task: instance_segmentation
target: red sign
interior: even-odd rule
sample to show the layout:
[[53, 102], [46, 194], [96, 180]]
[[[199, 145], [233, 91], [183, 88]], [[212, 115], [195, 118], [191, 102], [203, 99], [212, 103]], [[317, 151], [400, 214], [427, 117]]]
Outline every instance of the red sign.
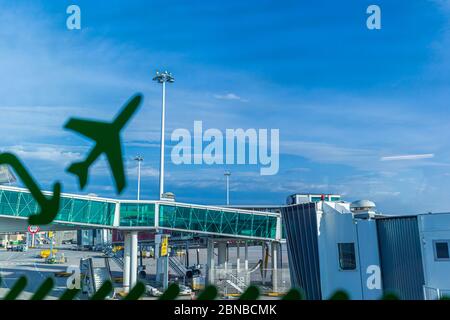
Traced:
[[40, 227], [39, 226], [35, 226], [32, 225], [28, 226], [28, 232], [32, 233], [33, 234], [38, 233], [40, 231]]

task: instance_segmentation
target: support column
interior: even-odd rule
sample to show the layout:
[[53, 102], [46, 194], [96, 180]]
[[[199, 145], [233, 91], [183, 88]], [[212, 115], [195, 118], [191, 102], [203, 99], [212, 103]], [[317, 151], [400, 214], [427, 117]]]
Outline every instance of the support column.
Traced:
[[136, 285], [137, 279], [137, 272], [138, 266], [137, 262], [138, 250], [138, 232], [133, 230], [130, 234], [130, 285], [130, 289], [134, 287]]
[[[157, 266], [156, 273], [156, 281], [162, 285], [163, 290], [167, 289], [169, 280], [169, 252], [168, 235], [160, 234], [155, 234], [155, 254]], [[162, 256], [162, 245], [165, 241], [167, 246], [166, 249], [167, 251]]]
[[265, 285], [265, 280], [267, 271], [266, 266], [266, 262], [267, 256], [266, 258], [265, 242], [263, 241], [261, 242], [262, 258], [261, 257], [262, 265], [262, 271], [263, 269], [262, 276], [262, 284]]
[[186, 245], [185, 260], [185, 266], [188, 267], [190, 266], [189, 255], [189, 241], [186, 241]]
[[222, 241], [217, 243], [219, 244], [217, 245], [218, 249], [218, 266], [224, 266], [227, 257], [227, 246], [226, 242]]
[[278, 292], [278, 243], [274, 241], [271, 242], [272, 260], [271, 262], [272, 266], [272, 284], [273, 292]]
[[28, 231], [26, 234], [26, 239], [25, 243], [27, 248], [29, 247], [30, 235], [30, 234]]
[[240, 243], [238, 240], [236, 243], [236, 253], [237, 257], [236, 262], [236, 269], [239, 276], [240, 270]]
[[246, 285], [249, 286], [250, 284], [250, 275], [248, 271], [249, 270], [248, 255], [248, 242], [249, 241], [245, 240], [244, 245], [244, 261], [245, 279]]
[[123, 268], [123, 288], [125, 293], [128, 293], [130, 288], [129, 289], [130, 283], [130, 269], [131, 241], [131, 237], [129, 232], [124, 232], [124, 252], [123, 263], [124, 261]]
[[248, 243], [246, 240], [244, 244], [245, 244], [244, 261], [244, 267], [247, 272], [249, 268], [248, 259]]
[[163, 266], [163, 287], [164, 291], [168, 288], [169, 282], [169, 256], [167, 255], [160, 258], [162, 262]]
[[281, 269], [283, 269], [283, 246], [281, 242], [279, 244], [278, 264], [278, 267]]
[[228, 268], [231, 267], [231, 268], [233, 267], [229, 265], [229, 245], [227, 241], [226, 244], [226, 250], [225, 261], [224, 268], [225, 266], [225, 270], [226, 274], [228, 272]]
[[214, 243], [213, 239], [208, 239], [207, 244], [207, 281], [209, 285], [213, 285], [214, 283], [215, 264], [214, 263]]
[[154, 256], [156, 263], [156, 282], [161, 283], [163, 282], [162, 275], [163, 270], [162, 269], [162, 265], [160, 257], [160, 251], [161, 239], [162, 235], [158, 233], [156, 234], [155, 235], [155, 239]]

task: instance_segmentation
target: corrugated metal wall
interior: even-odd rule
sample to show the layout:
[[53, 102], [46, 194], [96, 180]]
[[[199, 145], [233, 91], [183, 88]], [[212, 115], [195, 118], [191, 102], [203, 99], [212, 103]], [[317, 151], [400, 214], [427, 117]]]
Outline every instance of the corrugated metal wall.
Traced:
[[383, 289], [384, 293], [392, 292], [400, 296], [401, 299], [416, 300], [423, 300], [423, 294], [424, 274], [423, 270], [418, 225], [416, 216], [406, 216], [402, 217], [383, 218], [377, 220], [377, 228], [383, 284]]
[[317, 233], [317, 223], [316, 212], [314, 203], [307, 203], [282, 208], [282, 216], [285, 227], [291, 282], [293, 287], [302, 288], [306, 295], [306, 299], [315, 300], [321, 300], [320, 274]]

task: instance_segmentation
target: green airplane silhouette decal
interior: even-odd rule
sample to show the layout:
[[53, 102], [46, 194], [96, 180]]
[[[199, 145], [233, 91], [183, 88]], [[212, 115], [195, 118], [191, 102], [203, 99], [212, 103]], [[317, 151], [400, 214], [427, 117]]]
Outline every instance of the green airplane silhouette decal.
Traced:
[[126, 182], [122, 156], [122, 145], [120, 137], [120, 133], [123, 128], [136, 111], [142, 100], [142, 94], [135, 94], [125, 105], [113, 122], [101, 122], [83, 119], [72, 118], [65, 124], [64, 128], [74, 131], [96, 142], [95, 146], [91, 150], [87, 157], [84, 161], [74, 163], [69, 166], [67, 171], [77, 176], [79, 181], [80, 189], [83, 190], [88, 181], [88, 172], [90, 167], [102, 153], [105, 153], [115, 181], [117, 193], [120, 194], [126, 186]]
[[29, 218], [29, 225], [46, 225], [51, 223], [55, 218], [59, 210], [60, 204], [61, 184], [57, 181], [53, 187], [53, 193], [52, 197], [48, 198], [44, 196], [40, 189], [21, 161], [13, 154], [9, 153], [0, 153], [0, 164], [6, 164], [12, 167], [36, 201], [40, 208], [39, 214], [31, 215]]

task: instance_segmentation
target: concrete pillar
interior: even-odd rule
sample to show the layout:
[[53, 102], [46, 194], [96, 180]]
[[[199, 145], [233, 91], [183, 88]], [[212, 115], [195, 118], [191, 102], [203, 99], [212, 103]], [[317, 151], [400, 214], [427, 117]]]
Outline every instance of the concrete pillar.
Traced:
[[272, 260], [271, 262], [272, 266], [272, 282], [273, 292], [278, 292], [278, 243], [274, 241], [271, 242]]
[[160, 251], [161, 239], [162, 235], [160, 234], [155, 234], [155, 242], [154, 255], [156, 262], [156, 282], [163, 282], [162, 275], [163, 271], [162, 269], [162, 265], [160, 257]]
[[130, 288], [134, 287], [137, 281], [137, 275], [138, 265], [137, 261], [138, 253], [138, 232], [133, 230], [130, 234], [130, 284]]
[[26, 239], [25, 244], [28, 249], [29, 246], [30, 233], [28, 233], [27, 231], [26, 235]]
[[185, 247], [186, 245], [185, 251], [186, 249], [185, 256], [185, 266], [188, 267], [189, 267], [190, 263], [189, 258], [189, 241], [186, 241]]
[[218, 246], [218, 266], [224, 266], [226, 261], [227, 251], [227, 243], [223, 241], [219, 242], [218, 242], [217, 248]]
[[207, 281], [209, 285], [213, 285], [214, 283], [215, 264], [214, 257], [214, 243], [213, 239], [208, 239], [207, 244]]
[[265, 244], [263, 240], [261, 243], [262, 257], [261, 255], [262, 263], [262, 271], [263, 269], [262, 276], [262, 284], [265, 285], [266, 271], [267, 273], [266, 266], [266, 257]]
[[[167, 255], [163, 256], [160, 255], [161, 245], [164, 240], [169, 235], [157, 234], [155, 236], [155, 247], [156, 269], [156, 282], [162, 284], [163, 290], [167, 289], [169, 277], [168, 273], [169, 267], [169, 252], [167, 252]], [[169, 251], [169, 248], [166, 249]]]
[[123, 263], [124, 261], [123, 268], [123, 287], [125, 293], [129, 292], [130, 287], [130, 273], [131, 251], [131, 236], [129, 232], [124, 232], [124, 252]]
[[281, 242], [279, 244], [278, 264], [278, 267], [281, 269], [283, 269], [283, 246]]
[[236, 268], [238, 275], [240, 272], [240, 243], [239, 240], [236, 244], [236, 253], [237, 257], [236, 262]]
[[244, 267], [247, 272], [249, 268], [248, 261], [248, 243], [246, 240], [244, 244], [245, 244], [244, 261]]
[[169, 281], [169, 256], [167, 255], [160, 258], [162, 262], [161, 262], [163, 265], [163, 288], [165, 291], [168, 287]]

